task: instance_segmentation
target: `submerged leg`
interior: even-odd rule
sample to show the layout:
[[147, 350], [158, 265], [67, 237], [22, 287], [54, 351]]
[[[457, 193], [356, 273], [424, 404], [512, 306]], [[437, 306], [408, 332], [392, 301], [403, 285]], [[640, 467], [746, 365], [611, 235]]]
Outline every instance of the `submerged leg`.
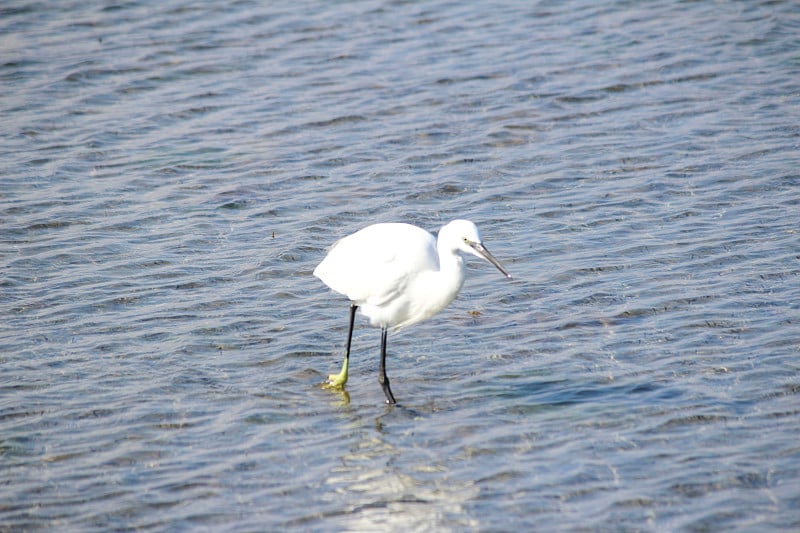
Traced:
[[353, 330], [356, 311], [358, 307], [357, 305], [351, 303], [350, 314], [349, 328], [346, 346], [345, 356], [342, 368], [339, 374], [333, 374], [329, 375], [328, 382], [329, 385], [336, 388], [341, 388], [346, 384], [348, 377], [349, 357]]
[[386, 399], [386, 404], [395, 404], [396, 401], [391, 391], [389, 380], [386, 374], [385, 365], [387, 337], [387, 327], [382, 327], [381, 346], [381, 350], [379, 374], [379, 381], [383, 389]]

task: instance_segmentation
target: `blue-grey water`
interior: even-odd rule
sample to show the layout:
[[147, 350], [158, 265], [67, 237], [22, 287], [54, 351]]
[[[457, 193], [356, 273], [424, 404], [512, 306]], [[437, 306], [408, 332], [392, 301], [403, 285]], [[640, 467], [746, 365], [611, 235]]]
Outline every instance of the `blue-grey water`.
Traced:
[[[800, 13], [795, 2], [595, 2], [591, 0], [523, 2], [187, 2], [8, 1], [0, 12], [0, 531], [283, 531], [798, 531], [800, 527]], [[470, 218], [481, 228], [486, 244], [515, 276], [508, 282], [491, 265], [471, 259], [461, 296], [436, 318], [389, 336], [388, 372], [399, 405], [387, 407], [377, 379], [380, 332], [358, 321], [346, 395], [319, 386], [342, 362], [349, 304], [310, 274], [333, 241], [372, 222], [405, 220], [434, 232], [452, 218]]]

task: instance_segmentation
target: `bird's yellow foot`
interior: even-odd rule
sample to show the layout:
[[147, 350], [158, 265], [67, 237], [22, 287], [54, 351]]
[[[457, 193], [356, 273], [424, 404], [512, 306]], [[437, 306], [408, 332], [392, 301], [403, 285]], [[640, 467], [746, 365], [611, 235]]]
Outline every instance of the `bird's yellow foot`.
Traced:
[[343, 376], [340, 374], [330, 374], [325, 384], [329, 388], [340, 389], [344, 388], [347, 380], [347, 376]]
[[327, 382], [324, 384], [326, 388], [339, 389], [343, 389], [347, 381], [348, 377], [348, 361], [346, 358], [339, 374], [333, 374], [329, 375]]

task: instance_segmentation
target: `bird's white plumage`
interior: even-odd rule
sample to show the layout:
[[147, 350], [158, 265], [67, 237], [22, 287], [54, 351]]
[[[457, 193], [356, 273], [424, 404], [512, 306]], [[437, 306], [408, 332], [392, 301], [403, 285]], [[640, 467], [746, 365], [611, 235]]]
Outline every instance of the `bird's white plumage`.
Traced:
[[348, 297], [375, 326], [401, 328], [428, 318], [446, 307], [457, 295], [463, 283], [464, 275], [463, 260], [457, 252], [464, 252], [488, 259], [489, 255], [482, 246], [480, 236], [474, 224], [465, 220], [456, 220], [443, 227], [439, 233], [438, 241], [429, 232], [412, 225], [400, 223], [385, 223], [369, 226], [336, 242], [313, 273], [333, 290]]
[[413, 225], [398, 223], [386, 223], [372, 225], [338, 241], [313, 273], [333, 290], [346, 296], [360, 308], [362, 314], [368, 317], [373, 325], [401, 327], [426, 318], [410, 321], [413, 315], [411, 291], [424, 279], [425, 274], [439, 271], [439, 263], [435, 239], [430, 233]]
[[[315, 269], [314, 274], [333, 290], [346, 296], [356, 304], [383, 305], [400, 295], [406, 288], [411, 278], [420, 272], [438, 270], [439, 265], [435, 239], [430, 233], [413, 225], [398, 223], [383, 223], [369, 226], [336, 242], [331, 248], [325, 258]], [[406, 253], [413, 249], [418, 253]]]

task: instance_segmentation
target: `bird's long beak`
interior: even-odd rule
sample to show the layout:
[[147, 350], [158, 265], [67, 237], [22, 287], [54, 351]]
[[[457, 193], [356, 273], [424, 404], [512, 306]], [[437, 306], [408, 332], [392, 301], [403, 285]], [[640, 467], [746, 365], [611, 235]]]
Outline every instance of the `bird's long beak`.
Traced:
[[475, 251], [477, 255], [485, 259], [495, 266], [495, 267], [509, 279], [513, 279], [511, 275], [508, 272], [492, 254], [486, 248], [482, 243], [478, 242], [470, 242], [469, 244]]

